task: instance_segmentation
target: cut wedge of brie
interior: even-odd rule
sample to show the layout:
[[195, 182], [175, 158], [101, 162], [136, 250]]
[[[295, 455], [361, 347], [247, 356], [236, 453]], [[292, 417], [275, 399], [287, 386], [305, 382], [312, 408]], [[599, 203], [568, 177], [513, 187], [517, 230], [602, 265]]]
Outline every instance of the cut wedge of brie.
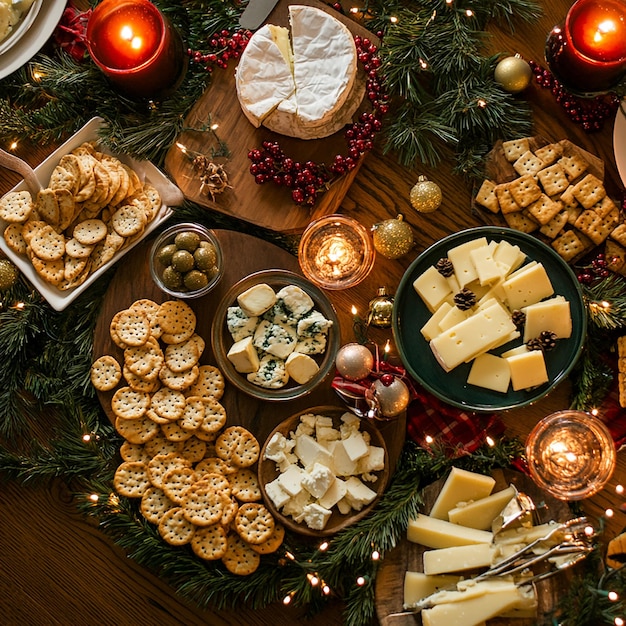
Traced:
[[352, 34], [345, 25], [324, 10], [302, 5], [291, 5], [289, 9], [290, 29], [270, 24], [263, 26], [252, 36], [241, 57], [236, 73], [236, 86], [239, 102], [246, 117], [256, 127], [263, 126], [281, 134], [304, 139], [321, 138], [334, 133], [350, 122], [363, 97], [365, 80], [357, 80], [357, 51]]

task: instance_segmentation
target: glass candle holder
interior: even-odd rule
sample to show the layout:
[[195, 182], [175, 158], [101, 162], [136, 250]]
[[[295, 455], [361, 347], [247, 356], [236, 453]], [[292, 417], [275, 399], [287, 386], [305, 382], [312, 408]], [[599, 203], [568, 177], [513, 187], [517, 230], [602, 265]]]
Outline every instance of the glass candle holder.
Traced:
[[374, 263], [375, 251], [367, 229], [358, 222], [348, 217], [334, 214], [319, 219], [310, 223], [303, 233], [299, 248], [299, 264], [306, 277], [320, 287], [331, 290], [345, 289], [359, 284], [370, 272]]
[[188, 61], [180, 35], [150, 0], [103, 0], [93, 11], [88, 22], [86, 35], [88, 50], [93, 60], [117, 90], [131, 98], [156, 99], [174, 91], [184, 76]]
[[616, 461], [616, 451], [612, 436], [603, 422], [589, 413], [573, 410], [565, 410], [551, 414], [539, 422], [529, 435], [526, 446], [526, 455], [531, 476], [537, 485], [557, 498], [564, 500], [578, 500], [592, 496], [604, 486], [613, 473]]
[[576, 94], [584, 96], [590, 96], [609, 91], [623, 78], [626, 72], [626, 2], [622, 0], [577, 0], [568, 12], [563, 25], [555, 26], [547, 38], [545, 53], [546, 62], [555, 76], [567, 89]]

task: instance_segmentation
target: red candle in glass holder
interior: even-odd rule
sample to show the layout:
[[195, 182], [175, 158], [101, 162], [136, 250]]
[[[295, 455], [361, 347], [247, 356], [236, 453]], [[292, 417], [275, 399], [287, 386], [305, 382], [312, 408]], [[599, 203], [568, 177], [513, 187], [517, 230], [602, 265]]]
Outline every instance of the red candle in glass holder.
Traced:
[[556, 26], [548, 37], [545, 54], [549, 66], [556, 77], [567, 88], [579, 93], [596, 93], [609, 90], [616, 85], [626, 72], [626, 3], [622, 0], [578, 0], [570, 9], [565, 19], [564, 26]]
[[103, 0], [92, 12], [87, 27], [87, 44], [91, 57], [116, 88], [126, 95], [136, 98], [154, 98], [167, 94], [177, 86], [185, 71], [187, 59], [180, 36], [154, 4], [146, 0]]

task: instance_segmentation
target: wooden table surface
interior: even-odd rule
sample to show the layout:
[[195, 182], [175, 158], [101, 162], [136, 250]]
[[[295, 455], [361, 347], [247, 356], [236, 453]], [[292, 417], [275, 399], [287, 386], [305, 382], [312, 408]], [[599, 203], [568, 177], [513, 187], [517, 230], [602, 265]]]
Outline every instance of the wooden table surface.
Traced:
[[[0, 495], [0, 622], [9, 625], [98, 624], [167, 626], [177, 624], [277, 625], [303, 622], [301, 610], [275, 606], [256, 612], [243, 607], [235, 612], [201, 610], [181, 599], [160, 579], [136, 564], [89, 520], [78, 514], [72, 496], [61, 480], [41, 488], [4, 483]], [[393, 156], [383, 156], [379, 149], [368, 155], [339, 210], [368, 226], [401, 213], [413, 228], [417, 247], [400, 260], [390, 261], [379, 255], [373, 273], [358, 287], [330, 294], [337, 309], [346, 313], [353, 304], [363, 314], [378, 288], [384, 285], [393, 294], [405, 269], [420, 251], [446, 234], [481, 223], [471, 213], [471, 189], [451, 173], [452, 163], [449, 158], [435, 169], [419, 166], [411, 170], [399, 167]], [[532, 102], [535, 118], [534, 132], [551, 140], [567, 138], [605, 161], [605, 183], [612, 197], [620, 198], [622, 187], [615, 163], [612, 138], [613, 124], [610, 120], [601, 132], [588, 134], [570, 120], [547, 91], [533, 83], [519, 98]], [[489, 45], [492, 52], [520, 53], [524, 58], [542, 61], [545, 36], [564, 16], [571, 3], [567, 0], [544, 2], [544, 16], [532, 26], [517, 22], [514, 35], [493, 28]], [[537, 420], [551, 412], [567, 407], [568, 391], [566, 382], [539, 403], [504, 415], [509, 434], [524, 438]], [[608, 524], [608, 536], [616, 535], [625, 524], [626, 517], [617, 510], [621, 502], [615, 495], [615, 485], [626, 479], [626, 460], [619, 454], [617, 470], [607, 489], [584, 503], [585, 511], [600, 516], [607, 507], [614, 507], [616, 515]], [[422, 173], [442, 187], [444, 205], [434, 214], [419, 214], [410, 207], [409, 190]], [[341, 605], [337, 602], [308, 623], [315, 625], [342, 624]], [[34, 147], [24, 155], [34, 166], [50, 151], [50, 147]], [[2, 169], [0, 193], [6, 192], [19, 179]], [[347, 327], [341, 329], [344, 341], [353, 340], [352, 329]], [[391, 336], [390, 331], [377, 331], [382, 341]]]

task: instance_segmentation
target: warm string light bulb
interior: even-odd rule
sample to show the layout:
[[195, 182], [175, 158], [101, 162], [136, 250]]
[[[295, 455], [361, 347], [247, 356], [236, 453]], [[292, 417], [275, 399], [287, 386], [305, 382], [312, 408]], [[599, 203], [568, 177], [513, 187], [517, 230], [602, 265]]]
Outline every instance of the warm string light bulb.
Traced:
[[616, 494], [621, 495], [624, 493], [624, 486], [620, 484], [618, 484], [617, 486], [616, 484], [615, 490]]
[[97, 503], [99, 500], [99, 495], [94, 493], [88, 496], [88, 499], [92, 502]]
[[486, 442], [490, 447], [494, 447], [495, 445], [495, 440], [491, 437], [490, 436], [486, 436]]

